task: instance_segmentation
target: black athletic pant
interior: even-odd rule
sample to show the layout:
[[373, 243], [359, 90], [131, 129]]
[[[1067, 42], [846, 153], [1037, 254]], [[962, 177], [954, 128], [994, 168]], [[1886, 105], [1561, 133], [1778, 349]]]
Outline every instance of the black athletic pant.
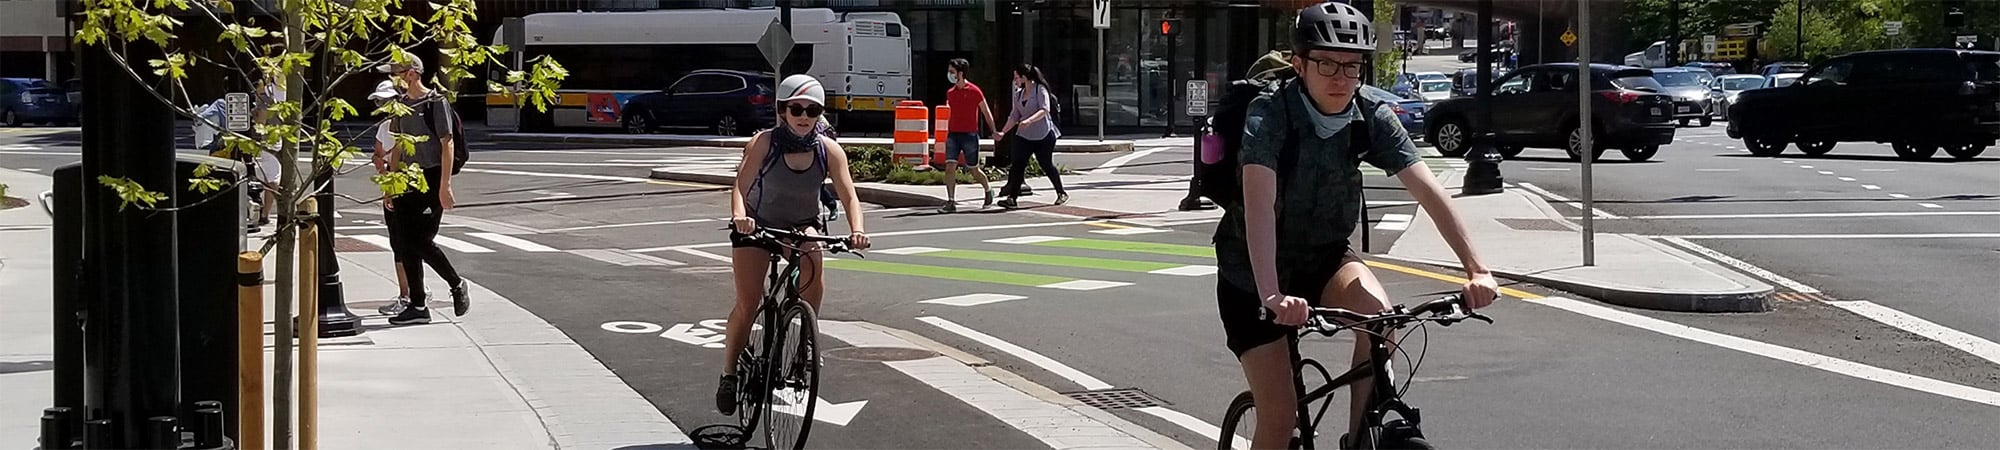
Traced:
[[1065, 193], [1058, 170], [1052, 160], [1053, 151], [1058, 139], [1052, 134], [1041, 140], [1031, 140], [1015, 135], [1008, 182], [1002, 192], [1014, 193], [1013, 197], [1018, 197], [1019, 189], [1024, 183], [1028, 158], [1032, 156], [1038, 159], [1040, 166], [1058, 194]]
[[409, 287], [411, 304], [417, 306], [426, 305], [427, 295], [424, 285], [424, 266], [427, 262], [450, 286], [457, 286], [462, 280], [440, 248], [433, 242], [439, 231], [443, 212], [439, 193], [441, 173], [441, 168], [425, 168], [425, 176], [430, 189], [426, 192], [411, 192], [394, 199], [394, 214], [398, 217], [389, 223], [392, 248], [396, 259], [405, 272]]

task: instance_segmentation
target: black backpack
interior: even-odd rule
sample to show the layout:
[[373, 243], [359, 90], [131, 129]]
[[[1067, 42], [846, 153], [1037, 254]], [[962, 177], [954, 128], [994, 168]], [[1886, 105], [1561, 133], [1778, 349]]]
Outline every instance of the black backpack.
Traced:
[[[1274, 94], [1293, 83], [1294, 77], [1274, 80], [1239, 80], [1230, 83], [1223, 95], [1222, 102], [1210, 119], [1209, 133], [1218, 135], [1222, 143], [1220, 159], [1213, 164], [1204, 164], [1196, 154], [1197, 178], [1201, 194], [1228, 211], [1236, 211], [1242, 207], [1241, 163], [1238, 155], [1243, 145], [1243, 130], [1250, 105], [1256, 98], [1269, 92]], [[1369, 121], [1380, 104], [1357, 92], [1355, 97], [1359, 110], [1355, 120], [1349, 124], [1350, 144], [1358, 158], [1372, 149]], [[1300, 150], [1297, 137], [1288, 120], [1281, 145], [1277, 170], [1279, 178], [1278, 185], [1281, 189], [1289, 183], [1291, 173], [1296, 166]], [[1285, 102], [1290, 100], [1275, 97], [1273, 101]]]
[[469, 153], [462, 121], [454, 108], [450, 108], [441, 97], [426, 102], [424, 122], [429, 129], [434, 140], [440, 136], [434, 126], [434, 118], [437, 113], [436, 109], [441, 106], [448, 106], [444, 109], [450, 113], [453, 126], [451, 132], [454, 142], [454, 165], [451, 169], [453, 175], [459, 175], [469, 158]]

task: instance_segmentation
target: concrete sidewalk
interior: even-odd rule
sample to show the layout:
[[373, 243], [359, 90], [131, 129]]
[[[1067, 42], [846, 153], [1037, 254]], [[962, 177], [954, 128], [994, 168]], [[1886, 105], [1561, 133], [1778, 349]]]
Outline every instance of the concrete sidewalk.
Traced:
[[[319, 435], [322, 448], [389, 449], [476, 448], [487, 449], [622, 449], [694, 448], [689, 438], [660, 412], [562, 332], [494, 292], [472, 283], [473, 308], [468, 318], [452, 317], [447, 295], [433, 298], [433, 324], [392, 328], [374, 309], [397, 292], [391, 258], [386, 252], [340, 254], [344, 292], [366, 332], [353, 337], [322, 340], [319, 355]], [[47, 216], [38, 205], [0, 212], [0, 293], [0, 357], [0, 432], [0, 448], [32, 448], [37, 445], [40, 411], [53, 401], [50, 242]], [[0, 180], [25, 194], [47, 189], [47, 177], [0, 169]], [[272, 304], [265, 305], [266, 377], [271, 377]], [[275, 278], [275, 261], [267, 260], [267, 277]], [[444, 282], [433, 279], [429, 286], [442, 287]]]
[[[1456, 198], [1452, 203], [1483, 260], [1498, 277], [1530, 282], [1623, 306], [1683, 312], [1759, 312], [1769, 310], [1770, 285], [1683, 250], [1646, 237], [1627, 234], [1601, 233], [1595, 236], [1596, 258], [1594, 267], [1583, 267], [1581, 227], [1571, 222], [1540, 197], [1517, 187], [1499, 194]], [[1421, 211], [1386, 255], [1391, 258], [1455, 268], [1461, 267], [1455, 254], [1440, 236], [1436, 223]], [[1459, 186], [1459, 173], [1445, 176], [1446, 186]]]
[[[746, 137], [658, 134], [639, 135], [619, 134], [582, 134], [497, 132], [490, 134], [485, 138], [494, 141], [536, 143], [635, 145], [666, 147], [742, 147], [748, 143], [750, 138]], [[1055, 153], [1107, 153], [1132, 151], [1136, 145], [1134, 140], [1110, 139], [1100, 141], [1094, 138], [1067, 137], [1058, 140]], [[894, 143], [892, 138], [868, 137], [843, 137], [838, 140], [843, 144], [890, 145]], [[981, 149], [989, 153], [996, 148], [993, 139], [981, 139]], [[1180, 139], [1191, 143], [1191, 138]]]

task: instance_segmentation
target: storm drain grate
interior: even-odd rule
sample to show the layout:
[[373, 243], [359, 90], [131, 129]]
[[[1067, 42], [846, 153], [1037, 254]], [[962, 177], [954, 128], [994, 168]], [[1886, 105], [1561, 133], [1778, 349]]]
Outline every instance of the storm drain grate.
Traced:
[[1105, 410], [1128, 409], [1162, 406], [1167, 403], [1139, 389], [1133, 388], [1120, 388], [1064, 393], [1064, 395], [1090, 406]]
[[1512, 229], [1520, 231], [1574, 231], [1558, 221], [1547, 219], [1504, 218], [1495, 218], [1494, 220]]

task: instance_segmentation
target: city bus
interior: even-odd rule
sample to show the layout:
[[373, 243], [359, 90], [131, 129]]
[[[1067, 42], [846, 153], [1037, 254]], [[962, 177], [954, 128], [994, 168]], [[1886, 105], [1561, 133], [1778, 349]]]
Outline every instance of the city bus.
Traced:
[[[756, 44], [780, 12], [771, 8], [751, 9], [698, 9], [631, 12], [576, 12], [531, 14], [525, 17], [525, 60], [544, 55], [555, 57], [570, 73], [559, 89], [560, 97], [547, 114], [530, 110], [517, 116], [511, 97], [503, 93], [489, 93], [486, 98], [488, 125], [502, 127], [520, 126], [525, 132], [558, 129], [623, 129], [627, 122], [621, 115], [630, 98], [648, 94], [666, 95], [667, 89], [693, 71], [773, 72]], [[912, 98], [912, 54], [907, 30], [896, 13], [878, 12], [837, 13], [829, 9], [793, 9], [792, 33], [797, 45], [783, 63], [783, 74], [805, 73], [818, 78], [826, 88], [831, 121], [890, 124], [896, 102]], [[506, 43], [504, 27], [494, 33], [493, 43]]]

